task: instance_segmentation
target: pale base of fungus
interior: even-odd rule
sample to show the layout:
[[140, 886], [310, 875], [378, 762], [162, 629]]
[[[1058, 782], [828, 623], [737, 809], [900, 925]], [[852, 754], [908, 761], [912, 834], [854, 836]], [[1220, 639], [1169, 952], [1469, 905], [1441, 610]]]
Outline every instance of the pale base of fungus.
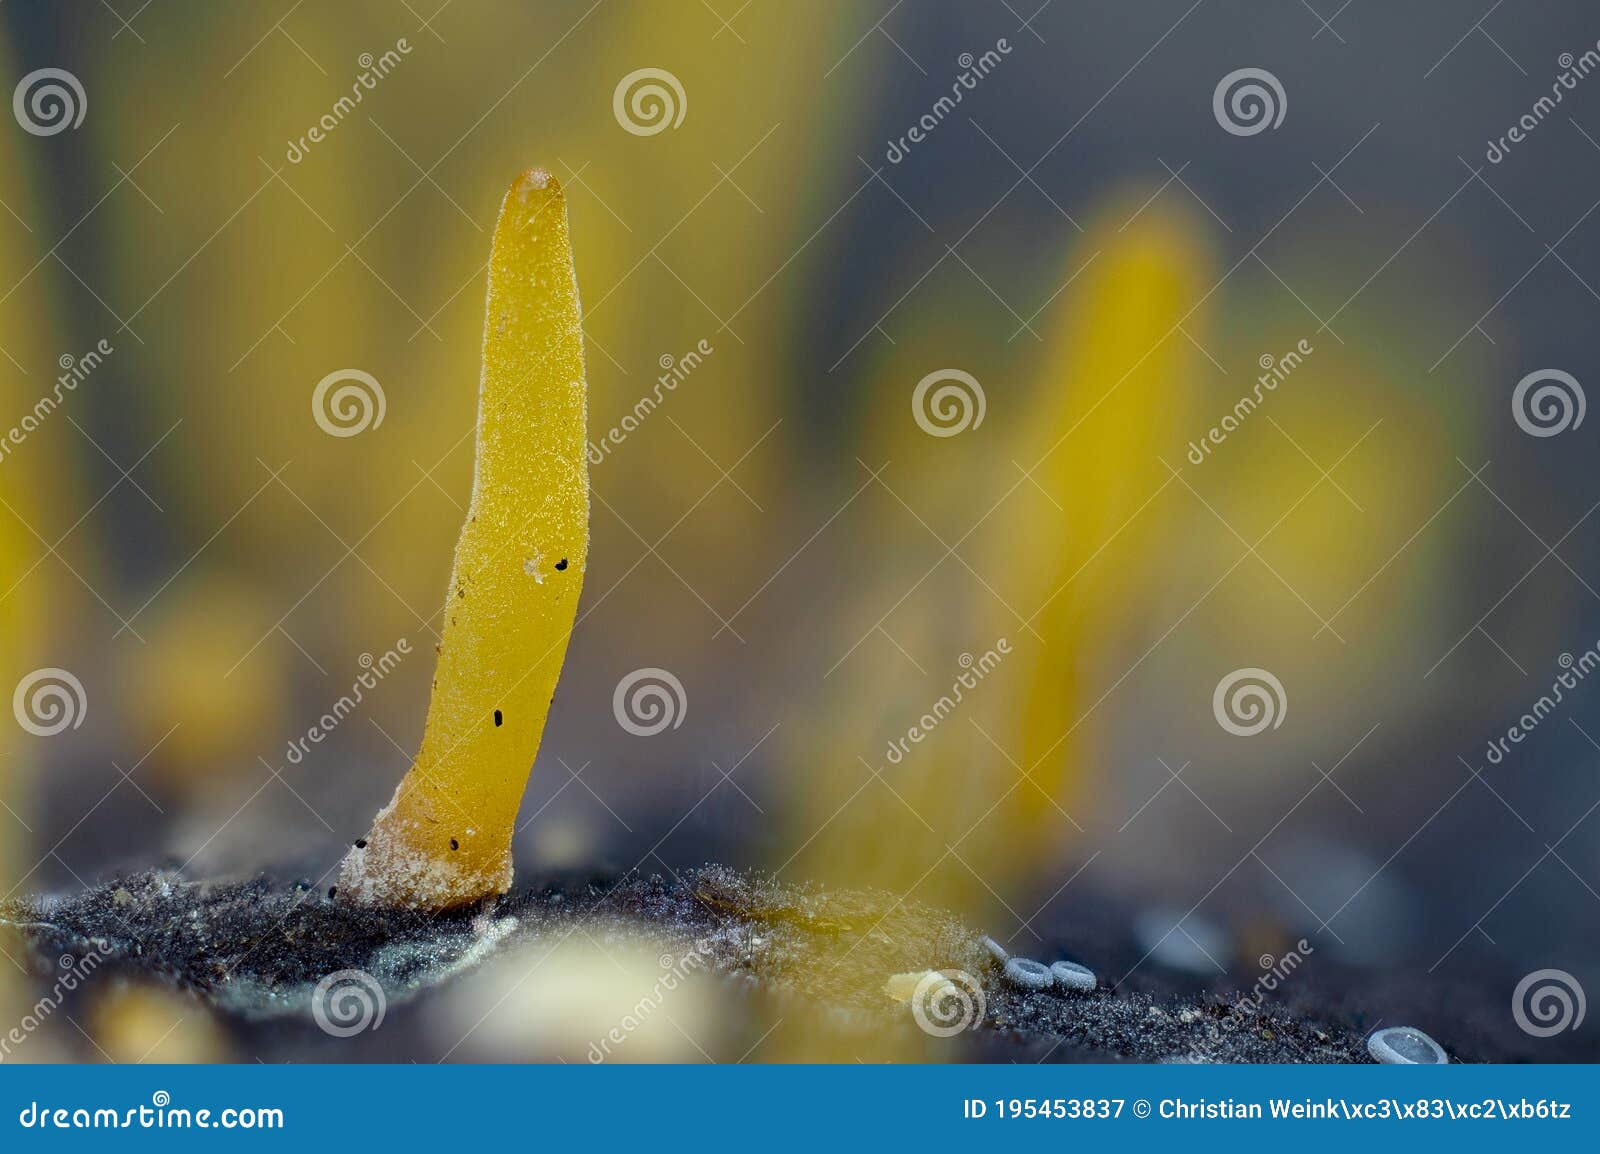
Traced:
[[376, 814], [371, 834], [349, 850], [341, 864], [336, 896], [365, 905], [398, 905], [443, 909], [488, 896], [506, 893], [513, 882], [513, 866], [509, 843], [486, 867], [467, 870], [451, 860], [439, 858], [413, 844], [420, 839], [408, 830], [395, 837], [389, 833], [397, 806], [408, 786], [402, 781], [393, 800]]
[[580, 309], [564, 197], [556, 179], [535, 168], [514, 181], [503, 201], [490, 253], [473, 495], [456, 549], [435, 678], [421, 748], [393, 798], [342, 862], [336, 897], [362, 904], [444, 910], [506, 892], [512, 883], [511, 841], [517, 815], [561, 670], [585, 571], [588, 540], [586, 397]]

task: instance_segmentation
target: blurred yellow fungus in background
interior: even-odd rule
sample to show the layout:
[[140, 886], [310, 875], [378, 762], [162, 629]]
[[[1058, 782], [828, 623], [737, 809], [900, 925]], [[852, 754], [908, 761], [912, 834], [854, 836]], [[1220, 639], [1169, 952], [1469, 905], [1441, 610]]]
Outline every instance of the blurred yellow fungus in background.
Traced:
[[414, 764], [366, 838], [351, 850], [341, 869], [338, 887], [347, 901], [445, 909], [508, 890], [512, 879], [511, 840], [528, 774], [535, 760], [567, 648], [587, 562], [589, 499], [582, 322], [564, 195], [556, 179], [540, 168], [519, 176], [504, 198], [490, 256], [483, 346], [476, 474], [445, 603], [445, 624], [423, 743]]
[[[966, 509], [982, 565], [903, 563], [891, 547], [863, 578], [874, 586], [861, 619], [846, 619], [842, 634], [867, 635], [906, 656], [905, 678], [885, 682], [877, 668], [857, 658], [833, 669], [818, 733], [831, 734], [825, 766], [803, 780], [795, 842], [812, 838], [805, 869], [836, 882], [872, 885], [954, 909], [982, 923], [1036, 891], [1070, 852], [1081, 827], [1071, 815], [1105, 755], [1087, 721], [1098, 694], [1082, 677], [1083, 666], [1129, 636], [1144, 636], [1170, 562], [1171, 532], [1183, 506], [1162, 493], [1169, 477], [1160, 459], [1183, 442], [1204, 360], [1183, 333], [1207, 339], [1206, 295], [1216, 277], [1204, 222], [1158, 205], [1127, 221], [1141, 196], [1112, 199], [1060, 263], [1058, 284], [1082, 269], [1039, 320], [1043, 339], [1026, 393], [1009, 392], [1010, 421], [990, 415], [980, 431], [993, 440], [976, 497], [971, 468], [950, 465], [945, 442], [919, 430], [905, 403], [918, 376], [897, 349], [873, 373], [907, 383], [884, 394], [872, 417], [871, 466], [893, 460], [881, 479], [890, 508], [904, 512], [918, 536], [947, 509]], [[936, 306], [914, 347], [956, 343]]]
[[239, 660], [275, 630], [261, 587], [233, 579], [228, 573], [208, 569], [181, 577], [156, 600], [137, 626], [145, 642], [129, 649], [119, 660], [118, 702], [133, 749], [152, 752], [139, 776], [173, 797], [197, 801], [227, 790], [234, 778], [218, 768], [257, 765], [258, 754], [276, 752], [287, 726], [289, 671], [277, 645], [262, 660]]
[[84, 1027], [92, 1041], [91, 1052], [111, 1063], [195, 1064], [225, 1062], [232, 1057], [227, 1035], [219, 1025], [211, 1009], [194, 998], [149, 983], [102, 979], [106, 984], [97, 983]]
[[1070, 842], [1078, 822], [1069, 816], [1115, 752], [1104, 736], [1115, 711], [1095, 712], [1131, 669], [1103, 671], [1106, 655], [1153, 645], [1168, 619], [1157, 614], [1174, 564], [1174, 530], [1192, 517], [1174, 492], [1178, 452], [1197, 416], [1213, 332], [1217, 272], [1208, 219], [1160, 200], [1129, 220], [1128, 207], [1145, 199], [1130, 193], [1091, 222], [1070, 267], [1083, 270], [1064, 293], [1061, 313], [1046, 335], [1044, 363], [1018, 436], [1016, 458], [1042, 490], [1002, 508], [1005, 550], [1018, 581], [1006, 585], [1040, 637], [1024, 637], [1013, 669], [1016, 712], [1007, 730], [1012, 789], [982, 844], [992, 849], [989, 868], [1009, 890]]

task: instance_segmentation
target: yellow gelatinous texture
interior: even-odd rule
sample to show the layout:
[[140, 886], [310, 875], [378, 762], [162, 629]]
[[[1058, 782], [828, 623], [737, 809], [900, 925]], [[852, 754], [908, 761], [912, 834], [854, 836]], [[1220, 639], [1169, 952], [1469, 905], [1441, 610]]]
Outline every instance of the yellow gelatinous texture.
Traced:
[[473, 493], [454, 559], [439, 658], [421, 749], [393, 799], [343, 863], [337, 896], [362, 903], [445, 909], [508, 890], [512, 875], [510, 846], [515, 821], [564, 658], [586, 565], [589, 501], [586, 453], [586, 393], [579, 303], [563, 194], [556, 180], [540, 169], [520, 176], [503, 201], [490, 256]]

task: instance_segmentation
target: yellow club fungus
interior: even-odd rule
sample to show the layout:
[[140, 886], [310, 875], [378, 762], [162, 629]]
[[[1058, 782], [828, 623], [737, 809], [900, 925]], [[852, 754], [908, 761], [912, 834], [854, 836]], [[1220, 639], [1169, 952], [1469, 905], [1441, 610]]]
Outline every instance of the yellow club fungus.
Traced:
[[1096, 724], [1096, 707], [1125, 677], [1154, 636], [1145, 624], [1154, 618], [1171, 565], [1173, 533], [1194, 506], [1163, 490], [1172, 482], [1162, 454], [1176, 459], [1193, 426], [1194, 399], [1212, 371], [1194, 342], [1209, 342], [1206, 304], [1216, 280], [1205, 229], [1193, 216], [1161, 204], [1126, 223], [1112, 207], [1089, 229], [1083, 246], [1097, 255], [1066, 293], [1042, 366], [1041, 384], [1021, 435], [1018, 455], [1064, 513], [1017, 503], [1006, 529], [1018, 543], [1019, 595], [1044, 643], [1025, 648], [1016, 665], [1021, 685], [1010, 750], [1030, 782], [1016, 790], [1016, 806], [1002, 828], [1009, 868], [996, 874], [1013, 885], [1043, 848], [1074, 832], [1066, 818], [1086, 784], [1086, 767], [1104, 763], [1107, 732]]
[[507, 891], [512, 879], [511, 842], [515, 821], [567, 648], [586, 563], [589, 501], [586, 455], [586, 392], [579, 302], [563, 194], [555, 178], [538, 168], [520, 176], [503, 199], [490, 253], [473, 493], [455, 553], [437, 667], [421, 748], [393, 799], [343, 861], [336, 895], [356, 903], [443, 910]]

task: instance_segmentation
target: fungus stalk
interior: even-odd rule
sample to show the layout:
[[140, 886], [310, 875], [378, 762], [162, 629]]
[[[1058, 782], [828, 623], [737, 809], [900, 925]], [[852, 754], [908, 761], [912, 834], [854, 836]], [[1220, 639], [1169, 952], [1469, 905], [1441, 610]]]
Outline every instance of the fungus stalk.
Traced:
[[579, 301], [563, 194], [555, 178], [537, 168], [520, 176], [503, 199], [489, 259], [473, 491], [454, 557], [435, 676], [420, 750], [392, 799], [343, 861], [335, 896], [355, 903], [443, 910], [506, 892], [512, 881], [511, 841], [517, 814], [555, 690], [573, 624], [586, 563], [589, 501], [586, 453], [586, 394]]

